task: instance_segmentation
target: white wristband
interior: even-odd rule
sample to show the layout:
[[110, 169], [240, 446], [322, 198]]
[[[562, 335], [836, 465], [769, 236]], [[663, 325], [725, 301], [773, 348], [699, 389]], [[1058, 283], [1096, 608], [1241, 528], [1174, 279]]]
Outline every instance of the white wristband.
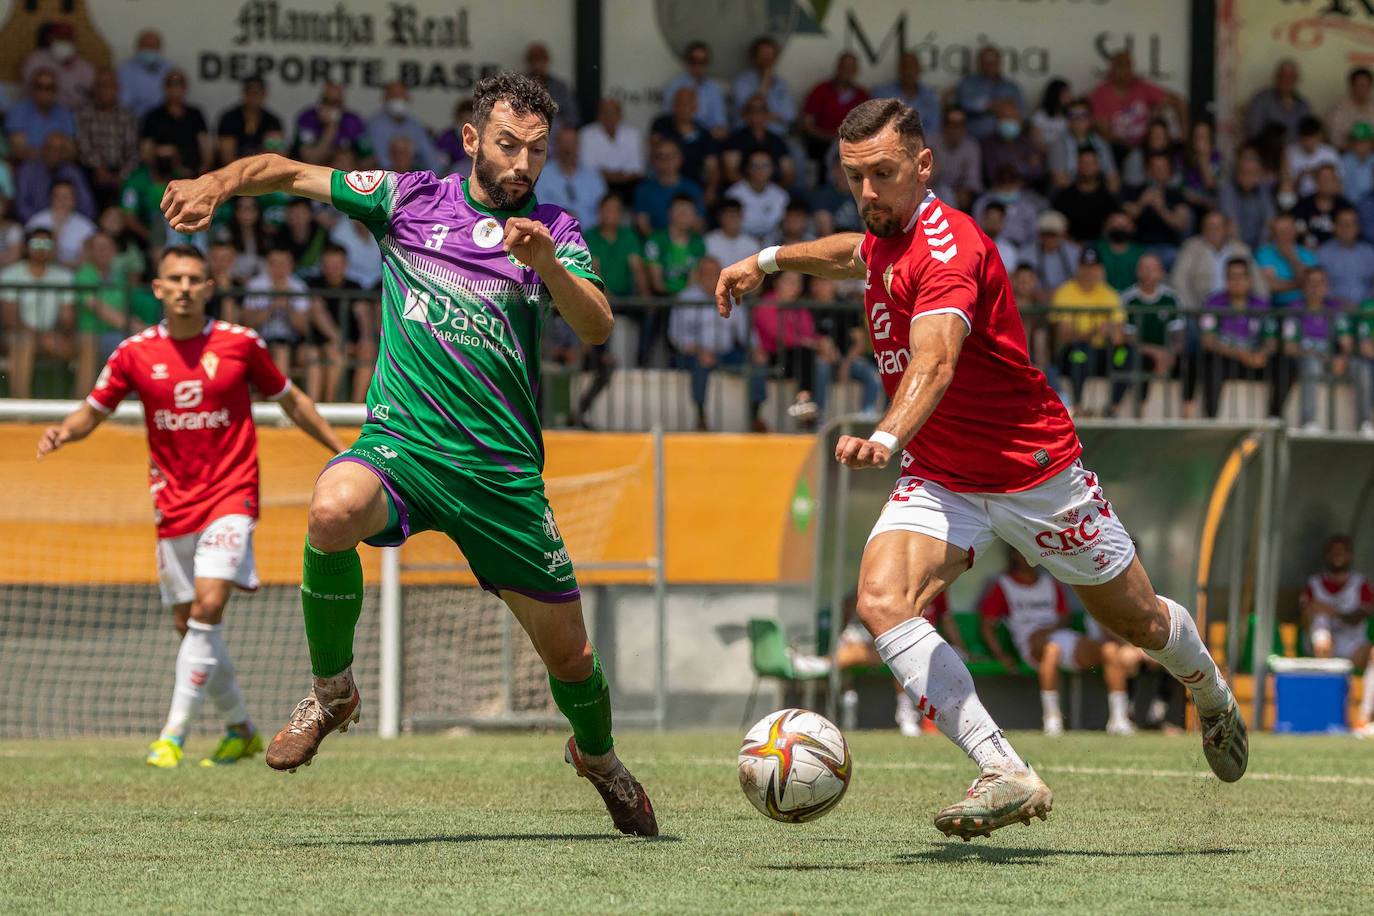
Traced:
[[780, 246], [774, 245], [766, 248], [760, 251], [757, 256], [757, 261], [758, 265], [763, 272], [767, 274], [772, 274], [778, 272], [780, 268], [776, 260], [776, 256], [779, 250]]
[[880, 430], [876, 430], [869, 436], [869, 441], [882, 445], [891, 453], [897, 452], [898, 441], [897, 437], [885, 431]]

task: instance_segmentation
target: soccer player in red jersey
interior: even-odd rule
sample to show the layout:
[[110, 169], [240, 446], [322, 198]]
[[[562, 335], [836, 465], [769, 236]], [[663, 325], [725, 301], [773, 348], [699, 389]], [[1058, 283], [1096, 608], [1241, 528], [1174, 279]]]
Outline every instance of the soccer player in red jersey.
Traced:
[[132, 392], [142, 400], [150, 450], [149, 479], [158, 531], [157, 556], [162, 603], [173, 608], [176, 627], [182, 635], [169, 717], [145, 759], [151, 765], [168, 768], [178, 765], [187, 728], [207, 694], [227, 722], [227, 732], [213, 755], [201, 761], [204, 767], [230, 763], [259, 752], [263, 745], [248, 715], [221, 631], [225, 606], [233, 586], [253, 591], [258, 585], [251, 540], [259, 509], [257, 448], [249, 386], [280, 405], [291, 421], [335, 454], [345, 447], [312, 402], [277, 371], [262, 340], [250, 329], [206, 317], [205, 306], [213, 287], [203, 255], [191, 246], [173, 246], [163, 252], [152, 288], [164, 306], [165, 320], [123, 341], [110, 357], [87, 400], [60, 423], [44, 430], [36, 450], [40, 459], [69, 442], [85, 438]]
[[996, 247], [971, 219], [927, 191], [933, 164], [918, 114], [895, 99], [863, 102], [848, 114], [839, 131], [839, 158], [868, 231], [765, 249], [725, 269], [716, 288], [721, 314], [774, 270], [866, 279], [865, 310], [875, 356], [892, 405], [869, 438], [840, 437], [835, 458], [852, 469], [883, 467], [899, 452], [902, 474], [870, 536], [860, 565], [858, 610], [882, 657], [920, 709], [980, 766], [981, 774], [963, 799], [936, 815], [936, 829], [968, 839], [1051, 810], [1052, 793], [1015, 751], [977, 698], [968, 669], [922, 614], [923, 609], [999, 537], [1076, 590], [1088, 611], [1105, 627], [1137, 645], [1191, 689], [1202, 720], [1204, 753], [1213, 771], [1226, 782], [1241, 778], [1249, 758], [1246, 727], [1230, 690], [1198, 634], [1190, 612], [1172, 600], [1156, 595], [1131, 541], [1094, 474], [1079, 462], [1081, 448], [1072, 421], [1040, 371], [1032, 368], [1010, 284]]

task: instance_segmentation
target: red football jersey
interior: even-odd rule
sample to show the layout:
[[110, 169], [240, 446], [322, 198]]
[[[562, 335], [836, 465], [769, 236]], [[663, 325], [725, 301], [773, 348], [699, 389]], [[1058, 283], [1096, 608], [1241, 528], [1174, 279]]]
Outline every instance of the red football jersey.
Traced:
[[866, 268], [865, 309], [876, 361], [887, 393], [892, 398], [911, 357], [909, 329], [914, 318], [931, 314], [956, 313], [970, 326], [950, 384], [930, 418], [907, 445], [900, 459], [903, 473], [933, 481], [952, 490], [968, 492], [1017, 492], [1034, 486], [1069, 466], [1082, 451], [1072, 420], [1041, 372], [1030, 365], [1023, 326], [998, 249], [970, 217], [928, 195], [903, 231], [883, 239], [867, 233], [860, 250]]
[[188, 340], [172, 340], [162, 323], [124, 340], [110, 357], [86, 402], [108, 414], [132, 391], [143, 403], [150, 453], [149, 479], [159, 537], [169, 538], [199, 531], [219, 516], [234, 514], [258, 515], [258, 471], [256, 437], [251, 412], [250, 384], [268, 399], [280, 398], [291, 386], [274, 365], [265, 345], [255, 331], [222, 321], [209, 320], [202, 333]]

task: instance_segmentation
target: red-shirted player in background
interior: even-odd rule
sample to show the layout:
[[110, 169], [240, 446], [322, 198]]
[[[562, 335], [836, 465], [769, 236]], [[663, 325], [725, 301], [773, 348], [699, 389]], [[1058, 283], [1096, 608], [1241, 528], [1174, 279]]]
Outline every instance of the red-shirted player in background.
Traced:
[[312, 402], [277, 371], [261, 339], [251, 329], [207, 318], [204, 307], [213, 287], [203, 255], [193, 247], [175, 246], [163, 252], [152, 288], [164, 306], [165, 320], [119, 344], [85, 402], [56, 426], [45, 429], [38, 446], [38, 458], [89, 435], [127, 395], [135, 392], [143, 403], [150, 450], [149, 478], [158, 530], [157, 557], [162, 603], [172, 607], [182, 639], [176, 662], [173, 697], [167, 722], [145, 759], [149, 765], [168, 768], [178, 765], [187, 728], [207, 694], [224, 717], [228, 730], [214, 754], [200, 762], [206, 766], [231, 763], [259, 752], [263, 744], [249, 718], [221, 630], [224, 611], [232, 586], [253, 590], [258, 586], [251, 538], [259, 509], [257, 447], [251, 412], [250, 386], [277, 403], [295, 424], [334, 453], [345, 447]]
[[1228, 782], [1242, 777], [1249, 757], [1246, 730], [1234, 698], [1201, 640], [1189, 611], [1156, 594], [1128, 536], [1094, 476], [1077, 461], [1081, 449], [1071, 419], [1041, 373], [1032, 367], [1007, 275], [995, 246], [971, 218], [937, 199], [927, 189], [933, 161], [917, 113], [894, 99], [865, 101], [850, 112], [840, 128], [839, 158], [868, 231], [767, 249], [724, 270], [717, 286], [717, 304], [723, 315], [768, 272], [782, 269], [829, 277], [866, 277], [865, 308], [875, 355], [892, 405], [870, 438], [840, 437], [835, 458], [850, 468], [884, 467], [901, 446], [902, 475], [871, 534], [860, 565], [858, 616], [874, 635], [879, 654], [920, 707], [983, 771], [964, 798], [935, 816], [936, 829], [968, 838], [1050, 811], [1052, 793], [1016, 753], [977, 698], [968, 669], [920, 612], [999, 537], [1076, 590], [1088, 611], [1110, 630], [1135, 643], [1191, 689], [1203, 724], [1205, 756], [1216, 775]]

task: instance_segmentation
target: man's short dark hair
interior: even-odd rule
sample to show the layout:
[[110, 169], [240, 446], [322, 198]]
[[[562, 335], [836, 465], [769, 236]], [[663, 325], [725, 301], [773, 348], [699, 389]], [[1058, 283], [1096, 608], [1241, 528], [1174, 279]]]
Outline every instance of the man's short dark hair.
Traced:
[[1298, 122], [1297, 129], [1298, 136], [1303, 137], [1315, 135], [1320, 135], [1322, 131], [1322, 125], [1319, 119], [1310, 115], [1306, 115]]
[[924, 132], [919, 113], [899, 100], [890, 99], [871, 99], [858, 105], [847, 114], [838, 130], [839, 139], [848, 142], [857, 142], [874, 136], [890, 124], [901, 138], [909, 145], [919, 148], [924, 145]]
[[730, 197], [725, 197], [717, 204], [717, 213], [726, 210], [738, 210], [742, 212], [743, 206], [741, 202], [738, 198]]
[[990, 211], [995, 211], [1001, 213], [1004, 217], [1006, 213], [1006, 207], [1001, 201], [993, 200], [985, 204], [983, 211], [984, 215]]
[[1234, 266], [1238, 266], [1244, 269], [1248, 277], [1250, 269], [1249, 261], [1243, 257], [1232, 257], [1227, 260], [1225, 266], [1227, 272]]
[[696, 199], [691, 193], [681, 192], [674, 193], [670, 200], [670, 206], [682, 202], [690, 203], [695, 209], [696, 205]]
[[332, 254], [339, 254], [347, 256], [347, 250], [340, 245], [331, 242], [324, 245], [321, 252], [321, 257]]
[[1362, 77], [1374, 81], [1374, 73], [1369, 68], [1363, 67], [1358, 67], [1351, 70], [1348, 76], [1348, 84], [1352, 86], [1357, 79]]
[[44, 236], [53, 240], [55, 236], [52, 230], [47, 228], [35, 228], [28, 231], [25, 235], [25, 243], [26, 245], [39, 236]]
[[181, 257], [194, 259], [205, 265], [206, 261], [204, 254], [197, 248], [188, 244], [176, 244], [164, 248], [158, 262], [159, 272], [163, 263], [170, 257]]
[[1328, 549], [1335, 544], [1339, 543], [1344, 545], [1348, 548], [1353, 548], [1353, 540], [1350, 535], [1342, 533], [1336, 533], [1329, 536], [1326, 541], [1325, 546]]
[[751, 60], [755, 56], [760, 48], [765, 45], [772, 45], [776, 51], [778, 48], [778, 43], [771, 35], [760, 35], [751, 41], [748, 50], [748, 55]]
[[310, 199], [303, 197], [294, 197], [286, 204], [287, 208], [303, 205], [307, 207], [311, 207], [312, 203]]
[[473, 96], [473, 114], [472, 123], [480, 134], [483, 130], [496, 103], [505, 100], [517, 115], [538, 114], [550, 125], [559, 109], [557, 104], [546, 89], [532, 78], [512, 71], [506, 71], [483, 79], [477, 83]]
[[710, 47], [708, 43], [702, 40], [693, 40], [685, 46], [683, 53], [683, 57], [685, 58], [691, 55], [694, 51], [703, 50], [710, 54]]

